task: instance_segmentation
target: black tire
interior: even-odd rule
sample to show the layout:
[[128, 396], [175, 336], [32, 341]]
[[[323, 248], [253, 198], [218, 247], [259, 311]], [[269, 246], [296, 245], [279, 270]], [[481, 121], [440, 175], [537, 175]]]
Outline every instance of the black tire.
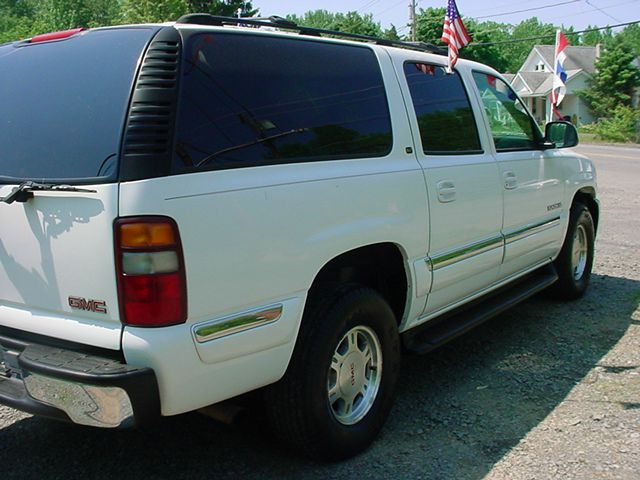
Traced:
[[[557, 299], [572, 300], [579, 298], [584, 294], [589, 283], [594, 257], [594, 247], [595, 231], [593, 219], [590, 212], [586, 206], [580, 203], [574, 203], [571, 209], [568, 230], [560, 253], [554, 264], [560, 279], [551, 287], [551, 294]], [[586, 249], [584, 259], [576, 261], [575, 249], [579, 248], [582, 243]], [[583, 255], [578, 256], [582, 259]]]
[[[325, 461], [336, 461], [353, 456], [365, 449], [374, 439], [382, 427], [390, 411], [400, 366], [400, 345], [395, 317], [387, 302], [374, 290], [355, 284], [327, 286], [311, 294], [306, 306], [303, 320], [294, 351], [286, 373], [279, 382], [266, 389], [265, 398], [268, 416], [273, 429], [285, 441], [310, 458]], [[352, 424], [344, 424], [344, 418], [338, 421], [340, 400], [331, 405], [328, 395], [336, 371], [345, 371], [332, 369], [332, 359], [345, 345], [345, 336], [348, 332], [352, 335], [362, 332], [365, 340], [376, 341], [365, 336], [374, 333], [379, 342], [376, 347], [381, 354], [380, 380], [375, 394], [366, 393], [370, 401], [360, 403], [362, 417]], [[357, 388], [354, 363], [350, 363], [348, 381]], [[360, 362], [357, 368], [358, 383], [366, 376], [367, 367]], [[367, 372], [371, 379], [377, 370], [373, 369]], [[354, 407], [353, 412], [359, 411]]]

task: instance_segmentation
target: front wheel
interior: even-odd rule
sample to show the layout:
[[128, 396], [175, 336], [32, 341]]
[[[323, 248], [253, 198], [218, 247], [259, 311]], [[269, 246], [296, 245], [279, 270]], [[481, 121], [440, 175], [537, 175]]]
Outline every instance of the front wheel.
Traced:
[[271, 423], [278, 434], [286, 441], [312, 458], [323, 460], [339, 460], [355, 455], [367, 447], [379, 432], [390, 410], [399, 370], [400, 346], [395, 317], [386, 301], [374, 290], [354, 284], [328, 287], [311, 294], [293, 355], [284, 378], [266, 390], [267, 409]]
[[584, 294], [589, 282], [594, 256], [594, 244], [595, 232], [594, 223], [590, 212], [586, 206], [580, 203], [575, 203], [571, 209], [568, 229], [562, 249], [555, 263], [559, 279], [552, 287], [552, 293], [557, 298], [570, 300], [579, 298]]

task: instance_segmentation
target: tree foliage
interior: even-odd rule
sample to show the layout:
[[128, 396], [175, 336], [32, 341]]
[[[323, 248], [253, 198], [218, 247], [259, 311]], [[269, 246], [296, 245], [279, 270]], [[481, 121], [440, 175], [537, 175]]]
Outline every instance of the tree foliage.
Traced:
[[579, 93], [597, 117], [611, 117], [617, 106], [631, 107], [633, 92], [640, 84], [640, 70], [632, 64], [635, 56], [630, 47], [622, 40], [611, 41], [611, 43], [596, 62], [596, 71], [589, 83], [589, 87]]
[[225, 0], [188, 0], [188, 8], [191, 13], [207, 13], [220, 16], [237, 16], [238, 11], [241, 11], [241, 16], [246, 17], [253, 16], [259, 11], [253, 8], [251, 1]]
[[521, 67], [529, 53], [535, 45], [553, 45], [555, 42], [556, 27], [554, 25], [541, 23], [536, 17], [532, 17], [521, 22], [512, 28], [509, 40], [520, 40], [504, 44], [500, 47], [508, 61], [507, 71], [515, 72]]
[[445, 8], [436, 8], [430, 7], [426, 9], [420, 9], [416, 16], [416, 36], [418, 41], [429, 43], [436, 45], [443, 45], [440, 39], [442, 35], [443, 27], [443, 21], [445, 16], [446, 10]]
[[177, 19], [188, 12], [189, 6], [187, 0], [124, 0], [122, 7], [122, 19], [124, 23], [150, 23], [163, 22]]
[[334, 30], [350, 33], [374, 36], [382, 36], [383, 32], [379, 22], [374, 22], [372, 14], [363, 14], [353, 11], [345, 13], [333, 13], [326, 10], [315, 10], [306, 12], [303, 16], [292, 15], [288, 15], [287, 19], [301, 25], [314, 28]]
[[595, 46], [599, 44], [603, 44], [607, 43], [613, 39], [613, 33], [611, 29], [601, 30], [594, 30], [599, 27], [589, 25], [585, 30], [593, 30], [595, 31], [586, 32], [580, 35], [580, 43], [585, 46]]
[[618, 39], [623, 43], [628, 46], [636, 57], [640, 57], [640, 24], [633, 24], [625, 27], [623, 31], [619, 33], [616, 37]]

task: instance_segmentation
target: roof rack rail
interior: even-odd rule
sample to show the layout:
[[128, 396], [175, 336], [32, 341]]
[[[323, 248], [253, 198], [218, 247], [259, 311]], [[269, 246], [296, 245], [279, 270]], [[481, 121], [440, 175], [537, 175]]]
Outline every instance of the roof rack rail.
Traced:
[[424, 51], [441, 55], [447, 55], [447, 51], [435, 45], [423, 42], [407, 42], [385, 39], [373, 36], [350, 33], [331, 30], [308, 27], [299, 25], [294, 22], [278, 16], [264, 17], [231, 17], [217, 16], [209, 14], [197, 13], [181, 16], [176, 23], [218, 26], [233, 25], [261, 27], [272, 27], [281, 29], [297, 31], [299, 34], [319, 37], [325, 35], [369, 42], [385, 46], [391, 46], [420, 51]]

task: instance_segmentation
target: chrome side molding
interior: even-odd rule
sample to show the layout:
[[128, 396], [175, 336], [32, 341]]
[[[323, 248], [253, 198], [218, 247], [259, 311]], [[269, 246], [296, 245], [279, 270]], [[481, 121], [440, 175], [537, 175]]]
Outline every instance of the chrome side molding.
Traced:
[[525, 226], [512, 231], [505, 234], [505, 240], [507, 244], [508, 244], [521, 239], [529, 236], [557, 226], [560, 224], [560, 217], [557, 217], [551, 220]]
[[497, 236], [456, 249], [438, 254], [431, 258], [431, 269], [436, 270], [480, 254], [503, 246], [504, 239], [502, 235]]
[[560, 216], [550, 220], [521, 227], [506, 233], [470, 244], [462, 247], [436, 254], [432, 257], [425, 260], [430, 271], [434, 271], [472, 257], [503, 246], [560, 225]]
[[234, 334], [276, 322], [282, 316], [283, 304], [278, 304], [254, 311], [224, 318], [199, 324], [193, 327], [193, 333], [195, 338], [198, 343], [203, 343]]

